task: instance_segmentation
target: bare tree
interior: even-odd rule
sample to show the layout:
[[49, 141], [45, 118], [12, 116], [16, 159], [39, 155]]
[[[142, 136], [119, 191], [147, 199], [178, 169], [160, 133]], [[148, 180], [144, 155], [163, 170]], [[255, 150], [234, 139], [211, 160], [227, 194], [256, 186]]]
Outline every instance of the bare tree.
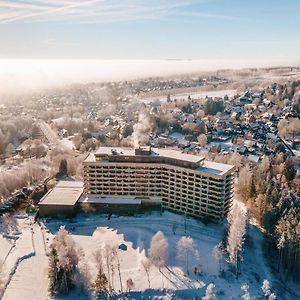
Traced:
[[238, 152], [234, 152], [231, 156], [228, 161], [228, 164], [236, 165], [234, 166], [239, 169], [241, 167], [242, 163], [242, 159], [243, 157]]
[[203, 147], [206, 145], [207, 145], [207, 138], [205, 134], [200, 134], [197, 139], [200, 146]]
[[185, 259], [186, 267], [186, 273], [189, 274], [188, 262], [188, 258], [190, 254], [193, 249], [194, 245], [193, 239], [191, 237], [187, 237], [183, 236], [184, 237], [181, 237], [177, 244], [177, 254], [178, 258], [183, 258]]
[[213, 249], [213, 254], [214, 258], [218, 261], [219, 265], [219, 272], [222, 272], [223, 268], [222, 270], [222, 264], [225, 250], [221, 242], [220, 243], [216, 245]]
[[150, 246], [149, 253], [150, 258], [154, 265], [158, 267], [160, 271], [162, 265], [163, 267], [167, 255], [168, 249], [168, 243], [164, 235], [161, 231], [158, 231], [152, 238]]
[[105, 245], [104, 252], [104, 256], [105, 264], [107, 272], [107, 276], [109, 287], [110, 290], [114, 289], [113, 279], [114, 273], [114, 265], [115, 255], [114, 251], [115, 251], [111, 246], [107, 245]]
[[116, 248], [115, 247], [111, 250], [113, 251], [113, 255], [116, 260], [117, 264], [117, 268], [119, 277], [120, 287], [122, 294], [123, 292], [123, 286], [121, 272], [121, 267], [119, 258], [118, 253]]
[[147, 259], [148, 260], [145, 260], [141, 262], [147, 276], [148, 283], [149, 288], [149, 290], [151, 286], [149, 285], [151, 285], [150, 276], [150, 270], [152, 266], [152, 262], [151, 261]]
[[7, 157], [10, 157], [13, 153], [15, 149], [14, 145], [11, 143], [9, 143], [6, 148], [5, 153]]

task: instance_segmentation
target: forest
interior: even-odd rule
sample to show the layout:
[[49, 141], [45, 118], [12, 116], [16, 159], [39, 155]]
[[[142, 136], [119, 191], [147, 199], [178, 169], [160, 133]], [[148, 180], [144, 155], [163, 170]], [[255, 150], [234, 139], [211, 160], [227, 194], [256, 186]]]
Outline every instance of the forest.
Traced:
[[268, 237], [265, 242], [265, 252], [269, 254], [272, 253], [273, 262], [276, 266], [277, 271], [286, 279], [292, 279], [296, 281], [300, 279], [300, 192], [299, 188], [300, 184], [300, 179], [296, 177], [296, 172], [293, 165], [293, 158], [287, 158], [282, 153], [272, 157], [268, 157], [264, 158], [261, 164], [252, 166], [247, 165], [241, 169], [236, 189], [237, 194], [250, 210], [251, 215], [265, 231]]

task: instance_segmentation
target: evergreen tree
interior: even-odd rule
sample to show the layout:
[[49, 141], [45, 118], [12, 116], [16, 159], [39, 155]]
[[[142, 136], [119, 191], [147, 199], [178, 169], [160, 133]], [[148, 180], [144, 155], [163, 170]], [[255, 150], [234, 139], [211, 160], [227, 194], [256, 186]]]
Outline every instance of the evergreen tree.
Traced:
[[287, 158], [285, 162], [284, 169], [283, 173], [288, 181], [290, 182], [291, 181], [295, 178], [296, 172], [296, 171], [291, 160], [291, 159]]
[[255, 198], [257, 196], [255, 183], [255, 179], [253, 173], [251, 176], [250, 185], [248, 189], [248, 198]]
[[67, 161], [66, 159], [62, 159], [60, 163], [58, 175], [57, 173], [57, 177], [69, 176], [68, 175], [67, 165]]
[[98, 272], [94, 285], [94, 291], [97, 296], [102, 295], [107, 295], [109, 291], [108, 286], [108, 281], [106, 276], [100, 268], [98, 271]]

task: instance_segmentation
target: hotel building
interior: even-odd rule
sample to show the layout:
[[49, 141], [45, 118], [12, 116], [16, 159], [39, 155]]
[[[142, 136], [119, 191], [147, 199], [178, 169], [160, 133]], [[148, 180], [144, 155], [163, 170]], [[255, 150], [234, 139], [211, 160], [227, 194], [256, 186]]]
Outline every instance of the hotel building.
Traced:
[[84, 161], [84, 193], [91, 202], [103, 201], [103, 203], [122, 203], [122, 199], [126, 201], [136, 201], [140, 203], [160, 204], [164, 208], [196, 217], [207, 217], [216, 221], [221, 220], [228, 212], [230, 208], [233, 192], [234, 166], [207, 161], [203, 157], [184, 153], [176, 150], [145, 147], [136, 149], [108, 147], [100, 147], [96, 153], [91, 153]]

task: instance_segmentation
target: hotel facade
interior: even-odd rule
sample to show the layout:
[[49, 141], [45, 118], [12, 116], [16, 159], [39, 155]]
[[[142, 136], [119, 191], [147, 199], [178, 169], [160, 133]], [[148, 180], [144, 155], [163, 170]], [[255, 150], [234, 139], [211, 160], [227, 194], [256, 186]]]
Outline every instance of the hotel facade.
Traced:
[[230, 209], [233, 192], [234, 166], [207, 161], [202, 157], [183, 153], [177, 150], [165, 149], [153, 149], [146, 147], [135, 149], [123, 148], [101, 147], [96, 153], [92, 153], [83, 161], [84, 171], [84, 193], [88, 199], [102, 200], [109, 199], [110, 203], [116, 202], [122, 204], [122, 199], [132, 201], [136, 200], [140, 203], [159, 204], [164, 208], [188, 215], [200, 218], [206, 217], [215, 221], [219, 221], [225, 217]]

